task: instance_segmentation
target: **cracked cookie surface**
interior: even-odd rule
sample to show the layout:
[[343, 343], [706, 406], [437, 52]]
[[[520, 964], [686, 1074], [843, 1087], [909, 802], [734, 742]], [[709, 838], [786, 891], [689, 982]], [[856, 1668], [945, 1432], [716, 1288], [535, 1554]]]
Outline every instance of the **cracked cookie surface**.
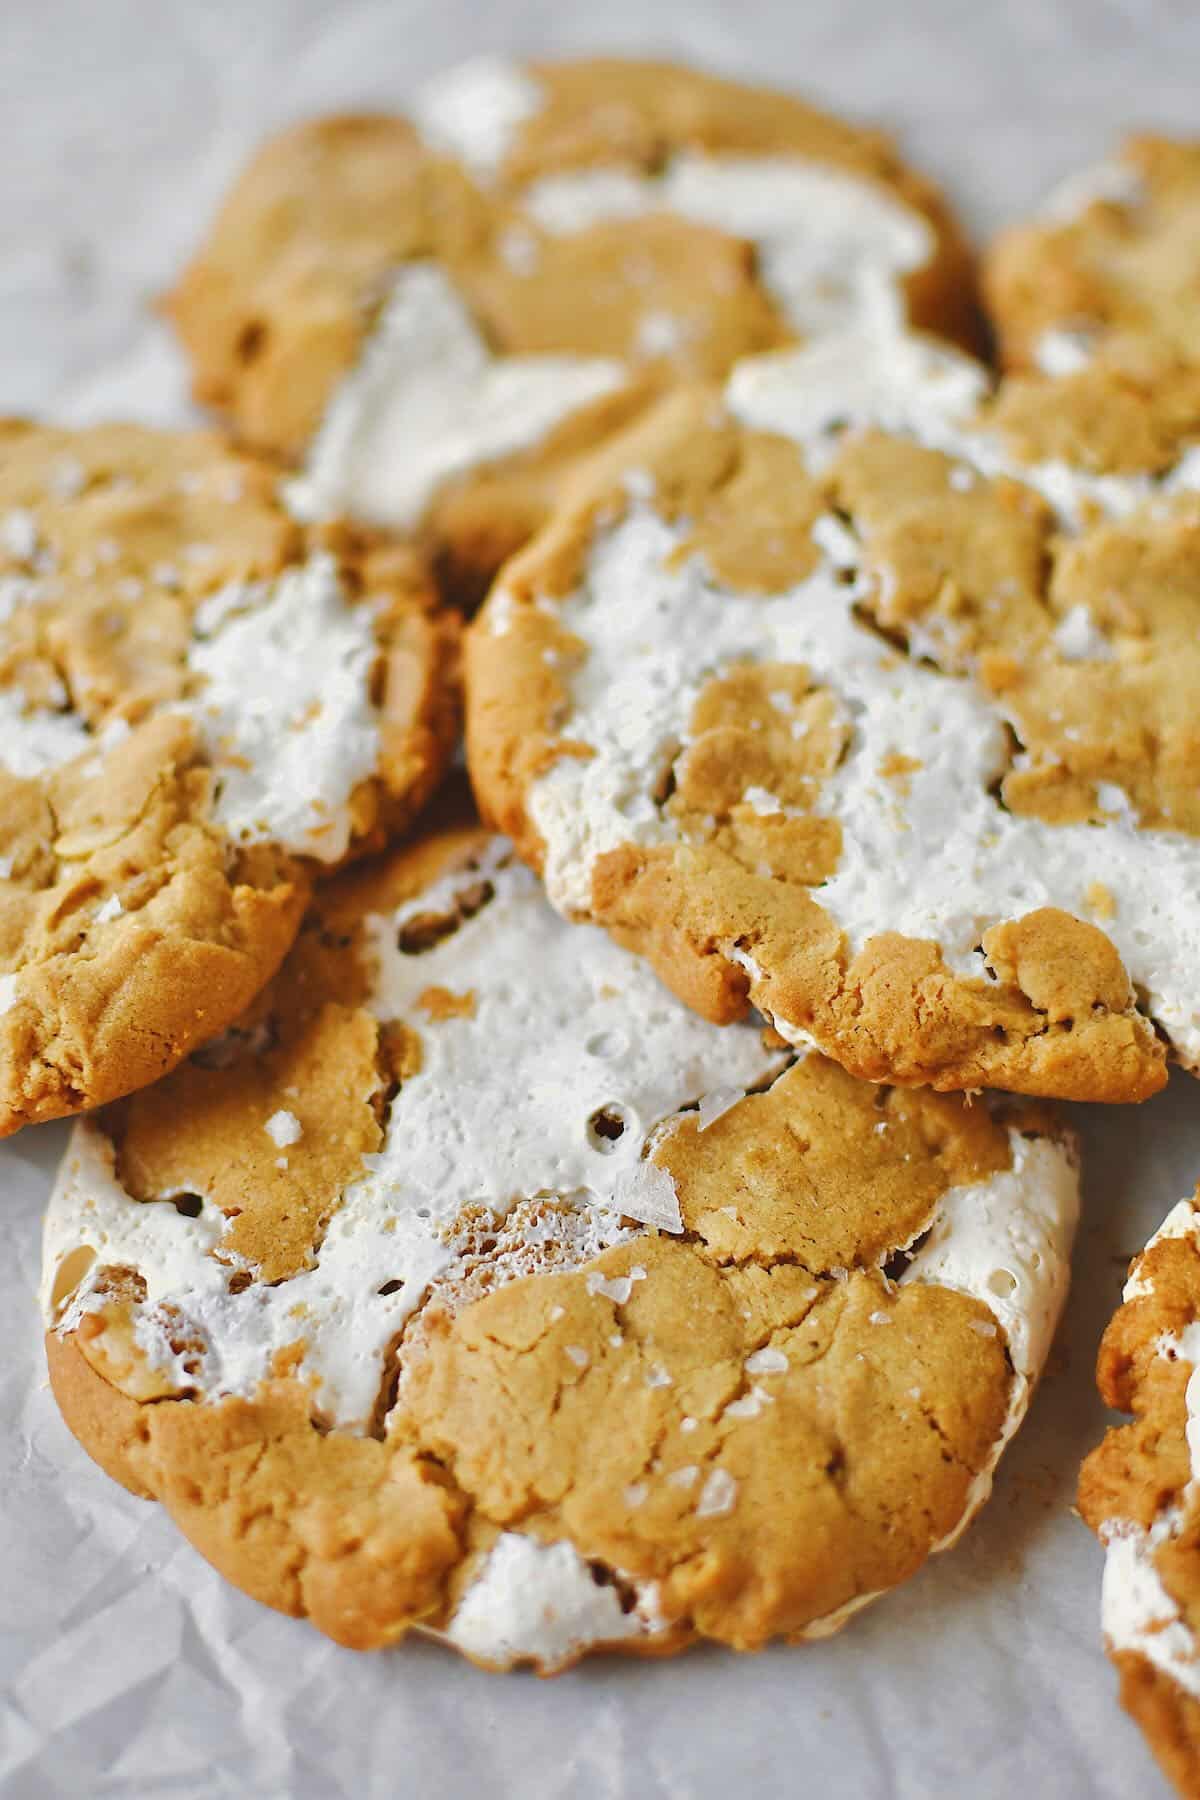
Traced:
[[417, 97], [412, 117], [336, 117], [303, 124], [267, 145], [240, 179], [167, 305], [194, 366], [196, 397], [226, 414], [241, 438], [305, 464], [296, 502], [318, 518], [346, 512], [427, 537], [452, 583], [469, 595], [540, 522], [575, 465], [660, 390], [685, 376], [721, 377], [738, 357], [857, 321], [915, 323], [965, 340], [974, 329], [970, 259], [938, 195], [901, 163], [885, 137], [816, 112], [796, 99], [667, 65], [609, 60], [521, 66], [494, 58], [448, 72]]
[[1119, 1672], [1121, 1701], [1143, 1730], [1162, 1767], [1184, 1796], [1200, 1792], [1200, 1196], [1179, 1202], [1131, 1268], [1121, 1306], [1104, 1334], [1097, 1365], [1098, 1390], [1108, 1407], [1134, 1415], [1131, 1423], [1112, 1429], [1084, 1464], [1079, 1485], [1079, 1510], [1106, 1547], [1101, 1618], [1107, 1649]]
[[[560, 912], [602, 922], [705, 1016], [725, 1021], [756, 1005], [792, 1043], [810, 1042], [864, 1078], [1113, 1101], [1142, 1099], [1165, 1081], [1166, 1046], [1189, 1068], [1200, 1066], [1200, 811], [1196, 806], [1200, 508], [1187, 445], [1200, 413], [1174, 425], [1175, 460], [1129, 469], [1125, 434], [1106, 452], [1087, 420], [1108, 411], [1101, 375], [1005, 384], [994, 394], [977, 364], [916, 337], [874, 341], [852, 336], [742, 363], [725, 387], [681, 390], [615, 445], [544, 533], [506, 567], [467, 639], [468, 764], [483, 810], [542, 874]], [[1156, 443], [1154, 397], [1119, 391]]]
[[1157, 354], [1164, 378], [1195, 363], [1200, 275], [1200, 142], [1144, 134], [1129, 138], [1110, 160], [1067, 179], [1035, 217], [1003, 232], [989, 250], [984, 267], [984, 288], [1006, 366], [1056, 374], [1070, 371], [1113, 348]]
[[426, 579], [413, 553], [296, 525], [278, 500], [274, 472], [212, 439], [122, 426], [74, 432], [10, 421], [0, 424], [0, 1133], [107, 1101], [151, 1081], [240, 1013], [277, 968], [300, 924], [314, 867], [334, 865], [405, 824], [430, 791], [451, 751], [455, 726], [456, 632], [436, 611]]
[[1043, 1111], [997, 1111], [956, 1097], [869, 1087], [751, 1022], [720, 1029], [694, 1015], [601, 931], [562, 922], [505, 842], [451, 822], [409, 848], [323, 887], [283, 971], [242, 1021], [159, 1085], [77, 1125], [47, 1217], [43, 1291], [51, 1374], [63, 1416], [114, 1478], [164, 1504], [200, 1551], [245, 1590], [357, 1648], [384, 1645], [421, 1626], [488, 1666], [561, 1667], [594, 1647], [665, 1653], [701, 1637], [742, 1648], [829, 1631], [953, 1540], [986, 1497], [998, 1454], [1022, 1417], [1061, 1309], [1077, 1203], [1074, 1150]]

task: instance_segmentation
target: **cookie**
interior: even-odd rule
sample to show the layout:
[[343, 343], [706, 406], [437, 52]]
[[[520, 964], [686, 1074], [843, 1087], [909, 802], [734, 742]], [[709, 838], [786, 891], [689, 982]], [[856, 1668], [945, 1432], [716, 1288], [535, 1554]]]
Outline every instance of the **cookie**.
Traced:
[[456, 725], [456, 632], [434, 609], [429, 583], [412, 551], [373, 547], [345, 531], [304, 531], [285, 511], [271, 470], [210, 438], [121, 426], [72, 432], [12, 421], [0, 424], [0, 1134], [110, 1100], [155, 1079], [239, 1015], [274, 972], [300, 926], [313, 871], [334, 866], [404, 825], [429, 793], [451, 751]]
[[683, 376], [722, 377], [736, 358], [859, 320], [887, 328], [906, 321], [967, 338], [975, 324], [969, 258], [939, 196], [901, 163], [887, 140], [782, 96], [669, 65], [611, 60], [521, 65], [488, 58], [449, 72], [419, 96], [411, 118], [350, 116], [305, 123], [268, 144], [235, 185], [204, 244], [165, 304], [192, 361], [197, 399], [225, 414], [241, 439], [304, 464], [293, 498], [307, 518], [351, 514], [428, 538], [451, 585], [468, 597], [540, 521], [575, 464], [659, 390]]
[[1141, 1727], [1166, 1774], [1184, 1795], [1200, 1794], [1200, 1434], [1200, 1203], [1200, 1196], [1179, 1202], [1132, 1266], [1121, 1306], [1104, 1334], [1096, 1376], [1106, 1405], [1134, 1416], [1132, 1422], [1112, 1429], [1084, 1464], [1079, 1485], [1079, 1510], [1105, 1546], [1102, 1621], [1107, 1649], [1119, 1672], [1121, 1701]]
[[[483, 812], [542, 874], [560, 912], [603, 923], [706, 1017], [729, 1021], [755, 1005], [791, 1043], [811, 1043], [865, 1079], [1112, 1101], [1141, 1099], [1163, 1084], [1167, 1046], [1192, 1071], [1200, 1067], [1200, 794], [1194, 696], [1200, 676], [1200, 499], [1194, 491], [1200, 403], [1185, 424], [1156, 425], [1157, 392], [1120, 394], [1110, 448], [1095, 370], [1062, 382], [1013, 382], [994, 395], [980, 366], [930, 340], [848, 337], [742, 363], [724, 388], [681, 389], [619, 443], [549, 527], [505, 569], [468, 637], [468, 760]], [[1148, 439], [1170, 438], [1179, 459], [1168, 471], [1129, 472], [1125, 452], [1139, 421]]]
[[1200, 143], [1146, 135], [1129, 138], [1113, 159], [1068, 179], [1034, 219], [1003, 232], [984, 262], [984, 287], [1006, 365], [1056, 374], [1071, 372], [1110, 347], [1134, 344], [1154, 351], [1167, 366], [1194, 361], [1200, 307]]
[[239, 1587], [354, 1647], [385, 1645], [420, 1625], [487, 1666], [561, 1667], [593, 1647], [665, 1653], [700, 1637], [747, 1649], [776, 1636], [822, 1636], [954, 1540], [986, 1497], [997, 1456], [1022, 1417], [1063, 1301], [1077, 1201], [1074, 1151], [1046, 1114], [869, 1086], [751, 1022], [719, 1029], [690, 1012], [602, 931], [561, 921], [508, 845], [466, 823], [439, 832], [322, 888], [283, 972], [242, 1022], [159, 1085], [77, 1125], [47, 1217], [44, 1292], [52, 1382], [67, 1423], [116, 1480], [165, 1504], [194, 1545]]

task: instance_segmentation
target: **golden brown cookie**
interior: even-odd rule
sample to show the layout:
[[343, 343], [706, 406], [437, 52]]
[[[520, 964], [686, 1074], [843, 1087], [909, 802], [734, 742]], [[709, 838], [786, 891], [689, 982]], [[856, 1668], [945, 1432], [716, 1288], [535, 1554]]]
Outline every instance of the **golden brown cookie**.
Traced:
[[1074, 1151], [1046, 1114], [867, 1086], [751, 1022], [723, 1029], [698, 1018], [598, 929], [564, 924], [505, 843], [462, 824], [323, 887], [284, 969], [244, 1020], [164, 1081], [77, 1126], [48, 1215], [44, 1301], [52, 1379], [65, 1418], [98, 1461], [131, 1490], [161, 1499], [199, 1550], [240, 1587], [356, 1648], [382, 1645], [423, 1626], [488, 1666], [561, 1667], [594, 1646], [662, 1653], [703, 1637], [741, 1648], [828, 1632], [955, 1538], [987, 1495], [996, 1458], [1022, 1417], [1062, 1306], [1077, 1201]]
[[1106, 1548], [1101, 1619], [1107, 1648], [1119, 1672], [1122, 1703], [1140, 1725], [1163, 1769], [1184, 1796], [1200, 1795], [1200, 1207], [1196, 1198], [1179, 1202], [1132, 1266], [1121, 1306], [1106, 1331], [1098, 1358], [1097, 1381], [1106, 1405], [1134, 1416], [1132, 1422], [1112, 1429], [1083, 1465], [1078, 1506]]
[[414, 552], [376, 547], [346, 531], [305, 531], [279, 503], [273, 471], [211, 438], [120, 426], [72, 432], [12, 421], [0, 423], [0, 1133], [113, 1099], [155, 1079], [240, 1013], [276, 969], [298, 929], [314, 869], [333, 866], [405, 825], [430, 791], [453, 748], [456, 632], [436, 611]]
[[[728, 1021], [756, 1005], [791, 1043], [811, 1043], [866, 1079], [1118, 1101], [1144, 1098], [1165, 1081], [1165, 1044], [1190, 1068], [1200, 1067], [1200, 752], [1193, 700], [1200, 680], [1200, 497], [1191, 491], [1200, 405], [1164, 423], [1154, 390], [1098, 392], [1098, 373], [990, 388], [980, 367], [928, 340], [846, 338], [741, 363], [726, 387], [683, 390], [616, 444], [547, 529], [506, 568], [470, 634], [467, 656], [468, 763], [484, 813], [543, 875], [559, 911], [603, 923], [705, 1016]], [[1116, 437], [1088, 424], [1122, 403], [1127, 417]], [[1136, 424], [1149, 448], [1140, 472], [1127, 467]]]
[[1067, 180], [1035, 218], [1004, 231], [989, 250], [984, 269], [985, 292], [1006, 366], [1057, 374], [1076, 369], [1097, 353], [1132, 344], [1151, 349], [1166, 363], [1194, 363], [1200, 317], [1200, 142], [1145, 135], [1128, 138], [1113, 159]]
[[193, 363], [197, 398], [225, 413], [242, 439], [305, 464], [294, 502], [310, 518], [350, 514], [427, 537], [459, 592], [478, 593], [484, 580], [544, 517], [573, 466], [658, 391], [684, 376], [722, 377], [737, 357], [860, 321], [885, 326], [910, 321], [960, 339], [973, 335], [974, 305], [969, 256], [938, 194], [902, 164], [886, 138], [814, 111], [796, 99], [669, 65], [615, 60], [523, 65], [485, 58], [449, 72], [419, 96], [411, 118], [352, 116], [311, 121], [268, 143], [240, 179], [166, 305]]

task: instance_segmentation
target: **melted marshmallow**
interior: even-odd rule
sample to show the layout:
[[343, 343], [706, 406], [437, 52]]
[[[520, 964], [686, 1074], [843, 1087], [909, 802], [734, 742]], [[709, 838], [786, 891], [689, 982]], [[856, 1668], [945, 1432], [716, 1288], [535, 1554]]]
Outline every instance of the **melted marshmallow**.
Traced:
[[[981, 975], [977, 946], [988, 925], [1049, 905], [1088, 917], [1088, 890], [1099, 882], [1113, 895], [1117, 912], [1104, 926], [1183, 1063], [1200, 1067], [1200, 997], [1191, 975], [1200, 965], [1200, 841], [1183, 833], [1138, 831], [1122, 790], [1114, 788], [1105, 825], [1053, 825], [1004, 811], [991, 791], [1010, 763], [1003, 715], [970, 678], [949, 676], [896, 653], [855, 619], [855, 604], [870, 598], [867, 582], [837, 580], [855, 549], [835, 520], [818, 521], [813, 534], [826, 562], [794, 589], [760, 599], [734, 594], [715, 580], [700, 557], [686, 555], [687, 523], [671, 527], [643, 503], [595, 538], [579, 587], [554, 613], [588, 650], [570, 675], [562, 734], [593, 746], [592, 758], [563, 758], [531, 786], [527, 809], [546, 847], [545, 873], [551, 900], [564, 913], [587, 913], [596, 858], [626, 842], [651, 845], [675, 841], [678, 830], [653, 797], [689, 738], [689, 721], [703, 686], [737, 661], [801, 663], [840, 700], [851, 731], [850, 753], [821, 787], [816, 810], [841, 822], [842, 848], [838, 869], [815, 896], [846, 933], [852, 954], [883, 929], [939, 942], [951, 968]], [[793, 434], [817, 461], [837, 421], [861, 418], [969, 453], [979, 445], [963, 422], [977, 404], [985, 377], [975, 364], [916, 339], [898, 340], [884, 352], [854, 338], [741, 365], [728, 384], [733, 407], [753, 426]], [[915, 761], [903, 793], [878, 770], [896, 752]], [[799, 1027], [777, 1018], [778, 1029], [798, 1044], [809, 1040]]]
[[370, 675], [378, 653], [371, 608], [345, 600], [333, 559], [322, 555], [264, 585], [222, 591], [219, 605], [200, 609], [196, 627], [212, 629], [213, 636], [193, 638], [188, 666], [205, 680], [198, 696], [189, 706], [210, 752], [218, 778], [215, 820], [238, 841], [272, 840], [297, 853], [332, 862], [343, 857], [351, 840], [350, 798], [356, 786], [375, 772], [379, 754], [379, 717], [370, 697]]
[[980, 428], [972, 416], [990, 392], [990, 378], [981, 365], [951, 348], [915, 334], [870, 334], [847, 330], [795, 350], [743, 359], [728, 378], [727, 399], [733, 414], [751, 428], [777, 432], [802, 444], [811, 467], [819, 469], [831, 459], [844, 428], [869, 426], [914, 438], [923, 446], [962, 460], [966, 469], [989, 478], [1009, 477], [1037, 490], [1067, 526], [1074, 527], [1095, 508], [1116, 519], [1128, 515], [1147, 498], [1197, 486], [1198, 473], [1182, 458], [1173, 477], [1094, 475], [1058, 459], [1025, 464], [1011, 457], [999, 435]]
[[[440, 485], [479, 467], [539, 444], [569, 415], [621, 385], [628, 373], [622, 362], [567, 354], [493, 357], [445, 273], [433, 263], [402, 266], [357, 365], [338, 385], [291, 498], [306, 520], [350, 512], [394, 528], [415, 528]], [[754, 245], [763, 282], [792, 326], [806, 337], [853, 325], [891, 335], [907, 318], [903, 279], [930, 259], [934, 245], [928, 221], [877, 185], [824, 164], [797, 157], [704, 156], [684, 151], [651, 177], [605, 167], [543, 178], [527, 188], [520, 202], [532, 223], [553, 234], [573, 233], [602, 221], [665, 211], [740, 236]], [[541, 93], [530, 77], [514, 65], [486, 58], [452, 71], [426, 90], [415, 111], [426, 141], [459, 157], [484, 181], [496, 174], [521, 123], [537, 111]], [[677, 348], [679, 322], [651, 310], [643, 320], [638, 351], [648, 357]], [[537, 238], [519, 224], [504, 239], [505, 255], [519, 267], [536, 266]]]
[[[193, 718], [219, 778], [213, 817], [239, 842], [274, 841], [295, 852], [331, 862], [344, 856], [351, 837], [349, 802], [356, 786], [376, 771], [379, 754], [379, 717], [370, 697], [370, 675], [378, 654], [371, 608], [346, 601], [333, 559], [323, 554], [267, 583], [226, 586], [198, 606], [187, 661], [199, 691], [179, 708]], [[0, 769], [25, 778], [49, 773], [89, 750], [105, 751], [129, 733], [127, 722], [116, 718], [99, 734], [90, 733], [79, 713], [26, 707], [18, 690], [0, 688]]]
[[640, 1611], [624, 1614], [616, 1587], [598, 1583], [575, 1548], [565, 1541], [547, 1546], [514, 1531], [500, 1535], [481, 1569], [465, 1593], [445, 1635], [466, 1654], [490, 1666], [506, 1668], [519, 1661], [532, 1661], [546, 1672], [566, 1665], [591, 1647], [640, 1635], [649, 1629], [649, 1620]]
[[1166, 1514], [1147, 1532], [1131, 1522], [1114, 1522], [1104, 1527], [1105, 1558], [1101, 1603], [1102, 1628], [1110, 1651], [1137, 1653], [1195, 1697], [1200, 1699], [1200, 1654], [1195, 1637], [1178, 1606], [1165, 1589], [1153, 1561], [1154, 1549], [1173, 1534], [1171, 1520]]
[[[1156, 1356], [1193, 1365], [1185, 1392], [1186, 1423], [1191, 1479], [1176, 1502], [1164, 1505], [1148, 1531], [1133, 1521], [1113, 1518], [1102, 1525], [1100, 1534], [1105, 1550], [1101, 1605], [1102, 1627], [1110, 1652], [1136, 1652], [1194, 1696], [1200, 1699], [1200, 1646], [1176, 1602], [1168, 1594], [1154, 1564], [1157, 1547], [1177, 1537], [1200, 1489], [1200, 1321], [1194, 1321], [1179, 1334], [1163, 1333], [1155, 1347]], [[1178, 1202], [1146, 1245], [1147, 1252], [1162, 1241], [1192, 1237], [1200, 1240], [1200, 1217], [1191, 1198]], [[1153, 1282], [1142, 1273], [1144, 1251], [1125, 1285], [1122, 1298], [1126, 1303], [1153, 1293]]]
[[1077, 1164], [1069, 1150], [1049, 1139], [1029, 1140], [1010, 1130], [1011, 1167], [984, 1183], [950, 1189], [941, 1200], [935, 1223], [901, 1279], [935, 1283], [967, 1293], [989, 1308], [1002, 1330], [1014, 1372], [1007, 1416], [985, 1464], [973, 1480], [962, 1517], [939, 1549], [952, 1545], [987, 1499], [1000, 1455], [1022, 1422], [1062, 1314], [1070, 1279], [1070, 1253], [1078, 1220], [1079, 1205]]
[[[565, 927], [546, 906], [535, 878], [496, 849], [477, 871], [448, 876], [372, 929], [378, 971], [371, 1006], [380, 1018], [406, 1020], [421, 1035], [423, 1062], [392, 1102], [383, 1147], [346, 1191], [309, 1269], [272, 1288], [255, 1283], [237, 1296], [228, 1294], [229, 1265], [215, 1260], [223, 1222], [209, 1205], [189, 1219], [168, 1203], [135, 1204], [116, 1181], [108, 1139], [90, 1122], [77, 1126], [48, 1216], [45, 1247], [47, 1317], [68, 1327], [103, 1301], [92, 1283], [104, 1263], [138, 1267], [147, 1282], [147, 1304], [138, 1311], [138, 1339], [151, 1361], [182, 1387], [192, 1384], [168, 1345], [161, 1308], [178, 1306], [207, 1346], [201, 1383], [206, 1394], [253, 1393], [277, 1350], [304, 1337], [303, 1373], [317, 1380], [317, 1402], [331, 1422], [360, 1429], [376, 1403], [387, 1345], [433, 1281], [451, 1269], [457, 1256], [448, 1239], [464, 1206], [486, 1206], [501, 1216], [523, 1197], [562, 1196], [575, 1208], [562, 1227], [573, 1261], [586, 1262], [629, 1234], [621, 1224], [622, 1198], [657, 1127], [719, 1084], [755, 1087], [778, 1073], [787, 1059], [763, 1047], [760, 1031], [748, 1025], [721, 1029], [696, 1017], [663, 988], [646, 966], [593, 928]], [[481, 879], [493, 885], [494, 898], [446, 940], [420, 955], [400, 952], [396, 937], [408, 918], [446, 908]], [[56, 1270], [82, 1243], [93, 1247], [98, 1260], [61, 1320], [50, 1302]], [[439, 985], [475, 996], [471, 1015], [428, 1020], [418, 996]], [[602, 1108], [619, 1115], [625, 1128], [617, 1140], [598, 1138], [589, 1121]], [[670, 1191], [678, 1229], [678, 1206], [669, 1176], [654, 1170]], [[540, 981], [527, 981], [535, 959]]]
[[933, 234], [924, 218], [878, 186], [829, 165], [797, 157], [682, 154], [674, 155], [659, 174], [643, 176], [606, 168], [545, 177], [525, 191], [523, 206], [545, 231], [561, 234], [583, 231], [596, 223], [659, 212], [677, 215], [752, 242], [763, 283], [795, 330], [806, 337], [855, 325], [884, 330], [901, 326], [907, 316], [902, 280], [933, 254]]
[[568, 416], [619, 387], [626, 377], [622, 364], [608, 359], [553, 355], [493, 357], [447, 276], [434, 263], [415, 263], [398, 272], [379, 321], [358, 363], [335, 392], [301, 478], [289, 485], [289, 499], [299, 517], [318, 518], [348, 511], [392, 527], [414, 528], [439, 486], [474, 469], [539, 444]]
[[87, 731], [80, 717], [75, 713], [53, 711], [43, 707], [27, 707], [19, 690], [0, 688], [0, 769], [13, 776], [30, 778], [48, 773], [70, 761], [95, 744], [95, 740]]
[[[1005, 1337], [1015, 1372], [1009, 1409], [987, 1462], [973, 1482], [958, 1524], [932, 1550], [944, 1551], [957, 1540], [988, 1497], [999, 1457], [1023, 1418], [1062, 1310], [1069, 1280], [1069, 1257], [1078, 1215], [1078, 1178], [1076, 1161], [1069, 1149], [1048, 1139], [1030, 1141], [1010, 1131], [1011, 1168], [980, 1183], [949, 1190], [942, 1198], [927, 1242], [913, 1260], [903, 1280], [936, 1282], [971, 1294], [991, 1309]], [[506, 1532], [467, 1591], [447, 1634], [472, 1657], [501, 1667], [526, 1658], [552, 1669], [597, 1645], [654, 1630], [652, 1591], [634, 1585], [637, 1603], [629, 1615], [610, 1605], [573, 1549], [555, 1565], [546, 1547]], [[698, 1517], [725, 1516], [737, 1506], [737, 1483], [719, 1466], [710, 1471], [695, 1503]], [[881, 1593], [868, 1591], [809, 1625], [799, 1635], [809, 1640], [831, 1636]], [[787, 1373], [787, 1356], [767, 1347], [747, 1358], [746, 1372], [768, 1376]], [[771, 1398], [756, 1388], [740, 1416], [755, 1416]], [[694, 1485], [700, 1473], [694, 1466], [666, 1477], [676, 1485]], [[641, 1484], [627, 1496], [631, 1505], [641, 1503], [647, 1490]]]

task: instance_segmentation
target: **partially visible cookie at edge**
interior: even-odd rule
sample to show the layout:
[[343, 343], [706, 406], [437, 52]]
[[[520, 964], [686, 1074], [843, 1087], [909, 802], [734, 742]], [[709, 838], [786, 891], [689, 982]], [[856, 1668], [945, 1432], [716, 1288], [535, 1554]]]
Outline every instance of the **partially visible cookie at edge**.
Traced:
[[1173, 363], [1195, 364], [1200, 305], [1200, 141], [1144, 134], [1128, 138], [1113, 157], [1065, 180], [1037, 215], [1000, 233], [984, 260], [983, 286], [1005, 366], [1054, 374], [1069, 372], [1112, 350], [1156, 355], [1166, 375]]
[[680, 391], [616, 444], [547, 529], [505, 569], [467, 638], [468, 762], [483, 812], [544, 875], [553, 904], [570, 917], [595, 919], [647, 956], [676, 991], [714, 1020], [757, 1006], [792, 1043], [811, 1042], [866, 1079], [1110, 1101], [1141, 1100], [1164, 1083], [1167, 1048], [1190, 1069], [1200, 1068], [1200, 750], [1194, 720], [1200, 617], [1200, 501], [1193, 489], [1200, 395], [1176, 418], [1155, 389], [1104, 388], [1100, 373], [992, 386], [979, 365], [929, 340], [854, 336], [743, 362], [725, 385]]
[[819, 113], [795, 98], [670, 65], [610, 59], [524, 65], [486, 58], [447, 72], [416, 97], [411, 116], [344, 116], [306, 122], [267, 144], [235, 184], [205, 241], [165, 304], [193, 364], [197, 399], [224, 414], [242, 440], [303, 464], [294, 502], [312, 518], [347, 513], [426, 538], [436, 551], [444, 581], [469, 598], [544, 517], [576, 462], [680, 377], [722, 377], [738, 357], [857, 322], [889, 327], [910, 322], [966, 340], [975, 326], [972, 264], [940, 195], [901, 162], [885, 136]]
[[1121, 1702], [1139, 1724], [1162, 1767], [1184, 1797], [1200, 1794], [1200, 1196], [1178, 1202], [1131, 1268], [1121, 1306], [1105, 1333], [1098, 1358], [1097, 1381], [1105, 1405], [1134, 1416], [1131, 1423], [1112, 1428], [1084, 1464], [1079, 1485], [1079, 1511], [1105, 1547], [1101, 1622], [1107, 1649], [1120, 1674]]
[[0, 1133], [104, 1102], [153, 1080], [241, 1013], [278, 966], [300, 924], [313, 874], [385, 840], [415, 816], [450, 756], [457, 726], [457, 629], [441, 613], [416, 553], [342, 530], [313, 531], [297, 526], [277, 497], [277, 472], [209, 437], [118, 426], [71, 431], [12, 420], [0, 425]]
[[245, 1591], [358, 1649], [429, 1629], [484, 1666], [562, 1668], [593, 1647], [662, 1654], [703, 1638], [740, 1648], [826, 1634], [955, 1539], [988, 1493], [996, 1460], [1023, 1415], [1062, 1307], [1077, 1205], [1075, 1150], [1046, 1111], [869, 1087], [751, 1022], [720, 1029], [695, 1016], [601, 931], [561, 922], [509, 847], [464, 822], [325, 885], [283, 971], [243, 1022], [158, 1085], [76, 1126], [45, 1225], [44, 1301], [52, 1384], [68, 1424], [115, 1480], [164, 1504], [199, 1551]]

